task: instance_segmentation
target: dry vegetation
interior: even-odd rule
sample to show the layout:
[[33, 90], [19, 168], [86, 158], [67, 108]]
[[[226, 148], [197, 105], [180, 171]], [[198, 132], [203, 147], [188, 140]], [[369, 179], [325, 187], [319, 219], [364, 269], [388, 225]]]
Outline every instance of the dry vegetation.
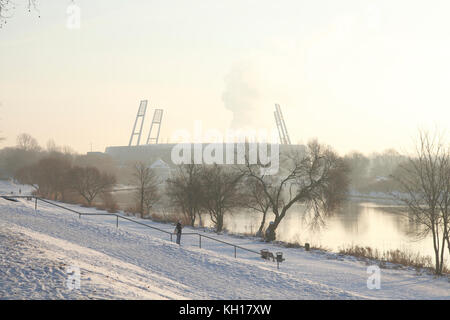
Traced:
[[[217, 165], [181, 165], [171, 178], [167, 181], [165, 190], [154, 171], [143, 163], [135, 163], [128, 172], [134, 179], [133, 183], [138, 186], [135, 194], [135, 205], [124, 211], [128, 214], [167, 223], [181, 221], [183, 225], [203, 225], [202, 214], [209, 214], [216, 232], [226, 231], [223, 221], [225, 213], [238, 209], [249, 209], [262, 214], [258, 231], [252, 229], [242, 235], [263, 237], [267, 241], [274, 241], [276, 237], [275, 230], [295, 202], [305, 204], [312, 221], [320, 225], [329, 214], [345, 200], [349, 184], [348, 176], [363, 175], [369, 161], [357, 153], [342, 159], [329, 147], [321, 145], [315, 140], [308, 144], [305, 154], [292, 154], [282, 159], [280, 174], [275, 176], [264, 176], [259, 165], [250, 165], [248, 161], [243, 165], [229, 168]], [[119, 212], [119, 205], [110, 192], [116, 181], [115, 175], [117, 171], [110, 158], [101, 156], [92, 157], [80, 156], [66, 152], [50, 143], [44, 151], [30, 135], [22, 134], [17, 138], [17, 148], [6, 148], [1, 151], [6, 160], [3, 165], [6, 172], [13, 172], [17, 181], [34, 186], [36, 195], [50, 199], [106, 210], [111, 213]], [[435, 245], [435, 273], [448, 273], [448, 268], [443, 261], [445, 245], [449, 243], [450, 181], [450, 154], [441, 142], [426, 134], [421, 134], [416, 157], [405, 158], [391, 152], [381, 156], [380, 168], [388, 163], [390, 172], [395, 171], [396, 183], [404, 188], [409, 197], [402, 199], [423, 225], [428, 226], [425, 231], [433, 234]], [[352, 246], [342, 249], [338, 253], [418, 268], [433, 268], [432, 258], [399, 250], [380, 252], [369, 247]], [[431, 204], [416, 198], [418, 194], [427, 194], [429, 185], [433, 185], [431, 197], [435, 201]], [[272, 233], [262, 232], [268, 215], [273, 216]], [[302, 248], [300, 241], [285, 243], [276, 241], [280, 245], [289, 248]], [[320, 246], [310, 245], [311, 250], [330, 251]], [[402, 166], [398, 166], [399, 159], [405, 161]], [[427, 182], [424, 186], [420, 185], [421, 180]], [[98, 168], [107, 168], [104, 172]]]
[[[339, 254], [374, 260], [379, 262], [380, 266], [384, 267], [386, 263], [391, 263], [414, 268], [417, 270], [426, 269], [434, 272], [433, 259], [429, 256], [423, 256], [418, 253], [414, 253], [407, 250], [390, 250], [382, 252], [376, 249], [372, 249], [371, 247], [365, 247], [354, 245], [346, 247], [339, 250]], [[443, 274], [450, 274], [450, 270], [446, 267], [443, 267]]]

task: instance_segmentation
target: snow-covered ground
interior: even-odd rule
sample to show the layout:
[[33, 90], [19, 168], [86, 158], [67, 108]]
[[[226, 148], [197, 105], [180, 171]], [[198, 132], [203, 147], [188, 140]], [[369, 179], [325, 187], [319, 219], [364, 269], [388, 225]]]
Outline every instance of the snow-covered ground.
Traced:
[[[273, 252], [282, 251], [286, 260], [277, 271], [276, 263], [262, 260], [258, 255], [237, 249], [237, 258], [234, 258], [234, 248], [202, 238], [202, 249], [198, 248], [198, 236], [184, 235], [181, 247], [171, 241], [168, 235], [133, 223], [121, 220], [117, 229], [115, 217], [101, 216], [84, 216], [80, 219], [76, 214], [39, 202], [37, 213], [34, 209], [34, 202], [23, 199], [13, 202], [0, 198], [0, 299], [263, 299], [450, 299], [450, 284], [448, 278], [436, 278], [427, 274], [417, 274], [415, 270], [393, 269], [381, 269], [381, 289], [368, 289], [367, 284], [367, 264], [352, 258], [316, 251], [307, 252], [302, 249], [286, 248], [264, 243], [251, 238], [241, 238], [232, 236], [207, 234], [216, 238], [258, 251], [265, 248]], [[81, 270], [80, 289], [69, 290], [66, 281], [72, 277], [67, 268], [73, 266]], [[29, 187], [16, 185], [2, 181], [0, 185], [0, 194], [18, 193], [20, 187], [23, 194], [31, 191]], [[173, 232], [173, 226], [141, 219], [141, 222]], [[68, 205], [78, 211], [101, 213], [94, 209]], [[198, 232], [185, 227], [183, 232]]]

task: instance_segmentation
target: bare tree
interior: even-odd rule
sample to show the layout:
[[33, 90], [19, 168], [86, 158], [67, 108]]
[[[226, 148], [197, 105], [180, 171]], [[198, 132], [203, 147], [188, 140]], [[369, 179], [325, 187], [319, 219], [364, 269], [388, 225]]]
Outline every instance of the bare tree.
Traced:
[[137, 189], [135, 195], [139, 207], [138, 209], [140, 214], [142, 218], [144, 218], [144, 214], [149, 211], [152, 206], [159, 200], [158, 187], [159, 182], [153, 170], [141, 162], [137, 162], [133, 167], [133, 176], [134, 180], [133, 182], [137, 185]]
[[71, 147], [67, 145], [65, 145], [61, 147], [61, 152], [66, 155], [72, 156], [77, 155], [77, 152]]
[[[264, 228], [266, 221], [267, 213], [270, 211], [271, 205], [270, 197], [269, 199], [264, 191], [263, 185], [257, 180], [252, 178], [248, 179], [248, 177], [244, 182], [245, 187], [243, 189], [242, 194], [245, 200], [243, 202], [243, 207], [258, 212], [262, 214], [260, 225], [256, 235], [262, 237]], [[270, 179], [270, 177], [266, 177], [266, 179]]]
[[17, 146], [17, 148], [26, 151], [40, 151], [41, 149], [36, 139], [34, 138], [30, 135], [26, 133], [21, 133], [23, 134], [18, 135], [16, 140]]
[[71, 166], [71, 162], [67, 157], [57, 156], [47, 157], [40, 160], [34, 164], [20, 169], [15, 178], [22, 183], [33, 185], [35, 188], [37, 193], [41, 196], [55, 200], [59, 200], [60, 199], [64, 201], [65, 193], [70, 189], [69, 180], [69, 173]]
[[306, 206], [306, 214], [312, 225], [321, 225], [325, 223], [324, 218], [346, 199], [348, 188], [348, 168], [342, 158], [338, 157], [336, 153], [329, 148], [321, 145], [316, 141], [312, 141], [307, 146], [305, 154], [296, 153], [288, 156], [282, 162], [283, 169], [275, 179], [269, 179], [261, 173], [259, 165], [252, 165], [248, 163], [239, 169], [249, 178], [255, 179], [260, 185], [266, 196], [269, 200], [272, 211], [275, 217], [273, 223], [268, 226], [269, 241], [275, 240], [276, 236], [275, 231], [279, 224], [293, 205], [300, 202]]
[[160, 199], [160, 195], [158, 189], [158, 183], [155, 179], [155, 181], [149, 185], [148, 186], [145, 191], [144, 198], [144, 209], [147, 214], [149, 214], [151, 210], [154, 206]]
[[242, 206], [243, 197], [239, 190], [240, 181], [243, 176], [243, 174], [234, 170], [226, 169], [225, 167], [216, 164], [212, 165], [203, 165], [200, 173], [202, 186], [201, 191], [201, 196], [202, 206], [209, 215], [216, 228], [216, 232], [221, 232], [224, 225], [224, 214]]
[[345, 156], [344, 158], [350, 170], [349, 176], [352, 187], [356, 189], [365, 183], [367, 183], [369, 172], [370, 159], [359, 152], [353, 151]]
[[93, 200], [99, 195], [103, 193], [109, 192], [114, 185], [116, 181], [114, 176], [106, 173], [102, 173], [95, 167], [80, 167], [76, 166], [71, 169], [69, 174], [70, 180], [70, 187], [86, 200], [89, 206], [92, 205]]
[[29, 185], [33, 187], [37, 192], [39, 188], [38, 181], [38, 180], [36, 176], [36, 171], [37, 169], [35, 165], [30, 165], [22, 167], [20, 169], [16, 171], [14, 177], [19, 183]]
[[0, 164], [2, 173], [8, 176], [14, 176], [22, 167], [29, 166], [36, 163], [45, 156], [43, 153], [35, 151], [28, 151], [14, 147], [6, 147], [0, 150]]
[[178, 167], [177, 172], [174, 177], [167, 180], [167, 184], [166, 191], [173, 205], [182, 211], [185, 216], [189, 219], [191, 226], [194, 226], [197, 215], [201, 220], [201, 211], [202, 207], [201, 198], [201, 182], [200, 178], [201, 166], [194, 164], [186, 164]]
[[371, 165], [370, 172], [369, 176], [373, 178], [382, 177], [387, 177], [391, 175], [400, 163], [404, 162], [406, 160], [405, 156], [400, 154], [394, 149], [388, 149], [380, 153], [375, 153], [371, 155], [370, 160]]
[[442, 177], [443, 184], [441, 188], [441, 195], [439, 203], [444, 233], [444, 238], [447, 243], [447, 248], [450, 256], [450, 151], [447, 147], [445, 154], [442, 158], [442, 163], [440, 176]]
[[54, 153], [61, 153], [61, 148], [57, 146], [54, 140], [53, 139], [49, 139], [51, 140], [48, 140], [46, 146], [46, 150], [49, 154]]
[[421, 227], [417, 234], [420, 238], [432, 234], [433, 247], [435, 256], [435, 274], [441, 274], [444, 266], [444, 252], [446, 238], [448, 235], [448, 173], [447, 175], [449, 156], [448, 150], [443, 144], [442, 138], [436, 134], [433, 135], [427, 132], [419, 131], [419, 135], [414, 155], [410, 156], [405, 163], [400, 166], [394, 178], [400, 185], [401, 193], [393, 195], [401, 202], [406, 205], [409, 213], [412, 215], [412, 219], [418, 223]]

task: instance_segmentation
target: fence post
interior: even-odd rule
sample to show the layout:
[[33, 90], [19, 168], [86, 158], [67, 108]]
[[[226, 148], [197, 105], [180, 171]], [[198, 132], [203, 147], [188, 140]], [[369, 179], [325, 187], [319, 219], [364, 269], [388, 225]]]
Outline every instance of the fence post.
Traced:
[[[89, 213], [82, 213], [53, 203], [49, 202], [44, 199], [41, 199], [36, 196], [35, 197], [35, 209], [37, 212], [37, 203], [39, 199], [44, 202], [49, 204], [55, 206], [71, 211], [72, 213], [79, 214], [79, 218], [80, 220], [82, 215], [89, 215]], [[208, 237], [210, 236], [205, 235], [205, 237], [234, 247], [234, 257], [237, 258], [237, 245], [223, 241], [213, 238]], [[122, 218], [129, 221], [140, 224], [143, 224], [123, 216], [120, 216], [116, 214], [116, 226], [118, 229], [119, 219], [120, 218]], [[144, 224], [146, 226], [160, 231], [162, 232], [169, 233], [170, 235], [170, 241], [173, 242], [173, 233], [154, 227]], [[202, 236], [200, 233], [196, 233], [199, 237], [199, 248], [202, 248], [202, 242], [201, 244]], [[240, 248], [240, 249], [249, 251], [259, 255], [259, 253], [252, 250], [241, 247]], [[279, 263], [277, 260], [277, 269], [279, 269]], [[206, 232], [206, 230], [202, 231]]]

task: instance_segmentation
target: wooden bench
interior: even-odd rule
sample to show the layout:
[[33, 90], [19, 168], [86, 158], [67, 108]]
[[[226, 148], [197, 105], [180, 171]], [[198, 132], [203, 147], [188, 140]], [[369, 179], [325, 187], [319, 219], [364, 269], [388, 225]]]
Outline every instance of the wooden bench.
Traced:
[[261, 258], [267, 260], [273, 259], [271, 260], [275, 261], [275, 258], [272, 252], [270, 252], [266, 249], [262, 249], [260, 252], [261, 254]]

